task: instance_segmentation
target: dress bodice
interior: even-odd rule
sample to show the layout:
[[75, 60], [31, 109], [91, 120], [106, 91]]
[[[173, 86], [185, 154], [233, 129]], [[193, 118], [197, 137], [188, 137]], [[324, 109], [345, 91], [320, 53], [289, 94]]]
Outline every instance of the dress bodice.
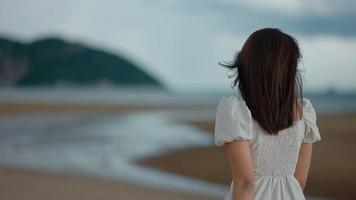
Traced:
[[[247, 140], [250, 145], [250, 151], [257, 183], [257, 189], [255, 199], [259, 196], [264, 196], [265, 194], [275, 190], [279, 190], [287, 185], [293, 185], [296, 187], [300, 187], [294, 176], [300, 148], [302, 143], [313, 143], [321, 140], [319, 130], [316, 121], [316, 114], [314, 108], [309, 99], [303, 98], [301, 101], [303, 108], [303, 117], [288, 128], [282, 130], [276, 135], [271, 135], [266, 132], [253, 117], [242, 96], [240, 94], [229, 96], [223, 96], [219, 102], [216, 114], [214, 137], [215, 146], [222, 146], [226, 143], [236, 140]], [[301, 189], [297, 188], [297, 192], [303, 194]], [[227, 196], [231, 195], [231, 189], [225, 199], [229, 199]], [[304, 199], [304, 196], [299, 198], [296, 199]], [[278, 183], [282, 185], [272, 185]], [[276, 179], [280, 181], [271, 181]], [[286, 191], [284, 195], [289, 194]], [[273, 199], [279, 199], [277, 196]], [[272, 187], [280, 187], [278, 189]], [[288, 197], [283, 198], [288, 200]]]

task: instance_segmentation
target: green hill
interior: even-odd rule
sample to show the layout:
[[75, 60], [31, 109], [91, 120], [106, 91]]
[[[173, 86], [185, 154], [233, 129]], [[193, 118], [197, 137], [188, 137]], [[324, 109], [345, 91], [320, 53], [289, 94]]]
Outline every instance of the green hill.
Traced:
[[94, 85], [103, 82], [123, 86], [135, 86], [139, 85], [163, 87], [163, 85], [157, 80], [142, 70], [142, 68], [119, 56], [103, 51], [87, 47], [80, 44], [70, 43], [57, 38], [48, 38], [40, 40], [27, 44], [3, 38], [0, 38], [0, 85], [33, 86], [51, 86], [62, 83], [67, 83], [75, 85]]

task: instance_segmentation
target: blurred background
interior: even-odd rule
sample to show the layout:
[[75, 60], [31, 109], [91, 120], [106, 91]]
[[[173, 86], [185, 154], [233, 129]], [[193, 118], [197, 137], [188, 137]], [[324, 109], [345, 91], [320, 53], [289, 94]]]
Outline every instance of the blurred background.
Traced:
[[300, 66], [304, 83], [304, 96], [311, 99], [318, 115], [318, 122], [322, 141], [314, 145], [312, 165], [305, 192], [309, 199], [356, 199], [356, 156], [356, 30], [356, 1], [306, 0], [132, 0], [58, 0], [0, 0], [0, 199], [10, 200], [27, 199], [222, 199], [230, 183], [230, 171], [224, 150], [213, 145], [214, 122], [217, 104], [223, 95], [236, 95], [236, 88], [231, 88], [233, 79], [227, 78], [231, 73], [219, 66], [217, 62], [231, 61], [246, 39], [255, 30], [267, 27], [279, 28], [298, 40], [303, 56]]

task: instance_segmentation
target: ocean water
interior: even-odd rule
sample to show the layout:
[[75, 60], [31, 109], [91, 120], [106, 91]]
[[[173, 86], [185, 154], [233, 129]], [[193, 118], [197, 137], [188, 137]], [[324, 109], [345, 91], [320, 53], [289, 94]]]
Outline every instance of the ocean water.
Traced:
[[[184, 123], [178, 123], [182, 120], [214, 120], [216, 106], [222, 95], [229, 95], [228, 93], [212, 94], [172, 94], [153, 89], [123, 89], [111, 88], [87, 89], [63, 88], [59, 89], [39, 88], [37, 89], [4, 89], [0, 91], [0, 102], [34, 102], [38, 101], [59, 102], [88, 102], [111, 103], [155, 104], [174, 104], [199, 105], [194, 108], [134, 112], [126, 114], [109, 114], [79, 113], [71, 112], [59, 113], [43, 112], [16, 114], [0, 114], [0, 166], [14, 166], [53, 171], [90, 175], [162, 188], [177, 191], [186, 191], [218, 197], [222, 197], [227, 190], [227, 186], [217, 184], [137, 165], [134, 161], [169, 151], [192, 147], [213, 145], [213, 137], [202, 130]], [[310, 94], [306, 97], [311, 99], [317, 111], [326, 113], [355, 112], [356, 108], [355, 95], [338, 95]]]
[[[212, 196], [221, 196], [226, 190], [226, 186], [182, 176], [135, 164], [135, 161], [151, 156], [170, 151], [191, 147], [212, 145], [212, 137], [201, 130], [190, 125], [177, 122], [177, 120], [189, 119], [187, 112], [200, 113], [205, 117], [213, 115], [212, 111], [205, 108], [184, 110], [176, 109], [161, 111], [134, 112], [126, 114], [109, 114], [77, 113], [73, 112], [59, 113], [43, 112], [16, 114], [0, 114], [0, 165], [30, 168], [50, 171], [71, 173], [101, 177], [177, 191], [184, 191]], [[59, 102], [99, 102], [103, 103], [115, 101], [128, 101], [128, 97], [108, 100], [108, 96], [100, 95], [100, 102], [96, 97], [92, 99], [85, 95], [78, 95], [72, 89], [67, 93], [63, 91], [57, 92], [43, 90], [34, 92], [12, 91], [8, 90], [0, 95], [3, 101], [32, 102], [40, 101]], [[72, 100], [68, 93], [73, 94]], [[152, 101], [149, 96], [146, 101]], [[145, 102], [141, 101], [135, 103], [140, 104]]]
[[214, 184], [191, 178], [183, 177], [134, 164], [136, 160], [168, 151], [195, 146], [211, 146], [211, 137], [207, 134], [196, 128], [172, 122], [166, 112], [136, 112], [138, 113], [124, 115], [114, 114], [99, 115], [95, 114], [55, 113], [45, 113], [4, 115], [0, 115], [0, 166], [12, 166], [25, 167], [50, 171], [58, 171], [98, 176], [125, 181], [174, 190], [179, 190], [200, 193], [206, 193], [210, 195], [221, 195], [225, 189], [223, 185]]
[[[140, 105], [145, 104], [173, 105], [177, 104], [184, 105], [216, 106], [221, 97], [225, 95], [236, 95], [235, 91], [231, 90], [210, 92], [183, 92], [175, 93], [164, 91], [160, 89], [147, 87], [90, 87], [60, 87], [56, 88], [44, 87], [40, 87], [36, 88], [0, 88], [0, 102], [35, 102], [39, 101], [52, 102], [65, 102], [88, 103], [96, 102], [101, 103], [127, 103]], [[304, 97], [309, 98], [318, 113], [352, 113], [356, 112], [356, 93], [339, 93], [331, 92], [327, 93], [305, 92]]]

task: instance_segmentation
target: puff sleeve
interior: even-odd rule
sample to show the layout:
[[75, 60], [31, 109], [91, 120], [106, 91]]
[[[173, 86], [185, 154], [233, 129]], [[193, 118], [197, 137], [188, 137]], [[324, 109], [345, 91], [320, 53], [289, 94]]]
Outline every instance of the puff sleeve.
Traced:
[[215, 124], [214, 131], [214, 142], [216, 146], [222, 146], [224, 143], [236, 140], [252, 140], [252, 117], [250, 111], [244, 102], [235, 96], [223, 96], [220, 101], [217, 108]]
[[303, 98], [303, 117], [305, 124], [305, 132], [303, 140], [303, 143], [313, 143], [321, 140], [321, 138], [318, 127], [316, 123], [317, 119], [315, 110], [309, 99], [305, 98]]

